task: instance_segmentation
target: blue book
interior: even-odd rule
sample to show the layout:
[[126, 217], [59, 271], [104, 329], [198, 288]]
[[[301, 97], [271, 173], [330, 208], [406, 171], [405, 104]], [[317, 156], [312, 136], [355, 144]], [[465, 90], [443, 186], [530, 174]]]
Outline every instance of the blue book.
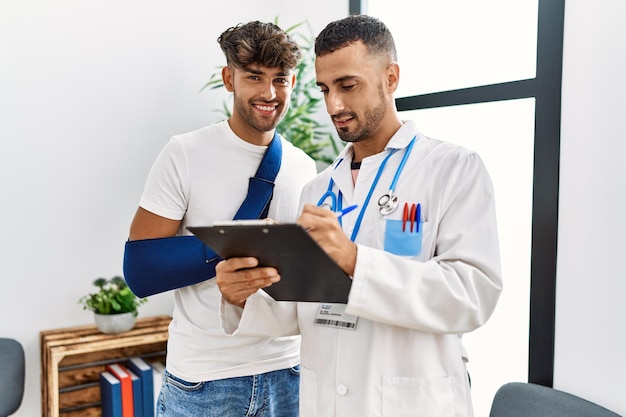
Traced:
[[141, 384], [141, 380], [135, 373], [128, 369], [129, 374], [132, 382], [133, 400], [133, 417], [143, 417], [143, 396]]
[[106, 370], [119, 380], [121, 384], [122, 416], [125, 417], [133, 417], [134, 412], [133, 397], [133, 388], [132, 381], [127, 369], [120, 363], [114, 363], [105, 365]]
[[[142, 405], [143, 407], [141, 417], [154, 417], [155, 415], [154, 385], [153, 370], [152, 366], [140, 357], [131, 357], [126, 364], [127, 368], [128, 369], [138, 376], [141, 382], [142, 399]], [[135, 414], [135, 417], [139, 416]]]
[[102, 372], [100, 375], [100, 381], [101, 401], [102, 417], [122, 417], [122, 407], [121, 384], [119, 380], [109, 372]]

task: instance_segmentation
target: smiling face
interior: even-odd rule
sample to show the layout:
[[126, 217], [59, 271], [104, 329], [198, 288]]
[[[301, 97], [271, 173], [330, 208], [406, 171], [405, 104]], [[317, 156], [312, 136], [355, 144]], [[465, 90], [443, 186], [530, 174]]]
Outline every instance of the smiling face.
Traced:
[[295, 80], [295, 73], [287, 73], [279, 68], [271, 68], [256, 66], [241, 69], [231, 65], [223, 68], [222, 75], [225, 88], [234, 95], [233, 111], [229, 122], [232, 129], [237, 135], [248, 142], [260, 145], [267, 145], [272, 138], [274, 129], [287, 111], [291, 94]]
[[361, 40], [316, 58], [316, 79], [324, 96], [327, 110], [342, 140], [355, 143], [355, 148], [364, 146], [371, 147], [371, 153], [380, 152], [401, 124], [397, 116], [393, 94], [397, 88], [398, 74], [397, 64], [387, 62], [382, 56], [369, 54], [366, 47]]

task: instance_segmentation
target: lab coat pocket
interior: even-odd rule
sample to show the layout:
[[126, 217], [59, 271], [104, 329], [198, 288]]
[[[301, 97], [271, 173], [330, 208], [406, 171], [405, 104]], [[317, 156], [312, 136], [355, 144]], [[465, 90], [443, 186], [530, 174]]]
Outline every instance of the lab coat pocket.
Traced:
[[317, 416], [317, 376], [315, 371], [300, 365], [300, 386], [307, 386], [307, 391], [300, 390], [300, 410], [302, 415], [313, 416]]
[[425, 223], [419, 223], [419, 230], [414, 226], [412, 231], [410, 226], [406, 221], [400, 220], [392, 220], [390, 219], [385, 221], [384, 250], [391, 253], [402, 256], [419, 256], [422, 252], [422, 248], [423, 232]]
[[437, 378], [431, 379], [404, 377], [383, 377], [382, 408], [382, 415], [389, 417], [453, 417], [455, 412], [454, 392], [451, 378]]

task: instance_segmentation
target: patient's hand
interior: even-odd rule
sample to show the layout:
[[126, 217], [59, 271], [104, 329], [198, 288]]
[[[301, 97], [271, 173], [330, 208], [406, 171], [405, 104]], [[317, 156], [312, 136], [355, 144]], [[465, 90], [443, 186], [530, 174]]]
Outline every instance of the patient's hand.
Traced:
[[280, 280], [280, 276], [275, 268], [271, 267], [258, 267], [258, 260], [253, 257], [244, 257], [240, 258], [233, 258], [219, 262], [216, 267], [216, 278], [218, 286], [223, 298], [228, 302], [232, 304], [243, 308], [246, 300], [249, 296], [255, 293], [260, 289], [267, 287]]

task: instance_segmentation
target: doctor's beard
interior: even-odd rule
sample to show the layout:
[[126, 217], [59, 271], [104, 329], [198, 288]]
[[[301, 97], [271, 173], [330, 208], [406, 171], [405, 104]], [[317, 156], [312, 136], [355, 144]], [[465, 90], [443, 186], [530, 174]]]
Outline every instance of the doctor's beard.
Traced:
[[343, 112], [332, 116], [333, 119], [338, 118], [352, 117], [357, 123], [356, 128], [352, 131], [347, 128], [337, 128], [338, 137], [345, 142], [359, 142], [373, 136], [378, 129], [387, 112], [384, 93], [381, 85], [379, 87], [379, 96], [380, 100], [378, 104], [364, 112], [362, 118], [355, 112]]

